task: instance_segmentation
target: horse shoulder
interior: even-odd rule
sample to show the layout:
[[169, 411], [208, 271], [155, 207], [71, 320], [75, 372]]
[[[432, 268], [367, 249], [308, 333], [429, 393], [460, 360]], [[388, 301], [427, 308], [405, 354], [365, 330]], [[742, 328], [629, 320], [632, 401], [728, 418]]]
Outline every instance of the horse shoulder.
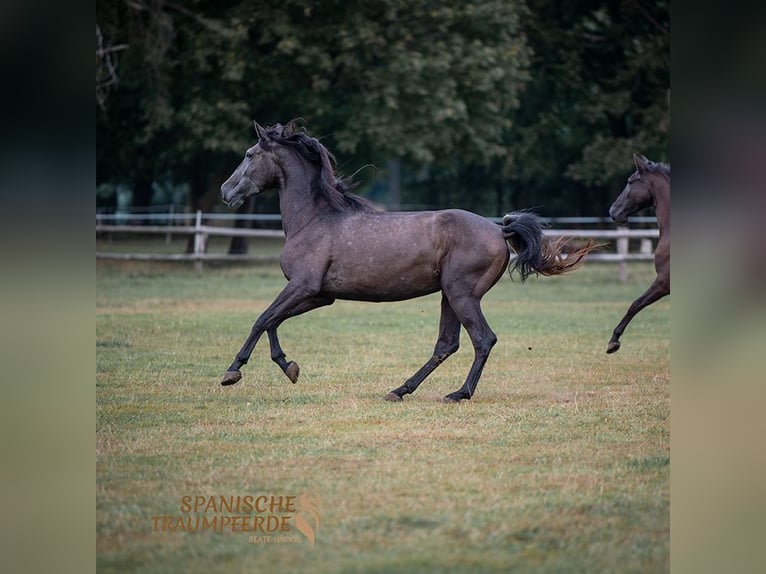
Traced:
[[300, 278], [304, 280], [311, 280], [320, 284], [330, 262], [333, 242], [331, 236], [325, 233], [306, 231], [288, 239], [287, 239], [280, 255], [280, 265], [284, 275], [289, 280]]

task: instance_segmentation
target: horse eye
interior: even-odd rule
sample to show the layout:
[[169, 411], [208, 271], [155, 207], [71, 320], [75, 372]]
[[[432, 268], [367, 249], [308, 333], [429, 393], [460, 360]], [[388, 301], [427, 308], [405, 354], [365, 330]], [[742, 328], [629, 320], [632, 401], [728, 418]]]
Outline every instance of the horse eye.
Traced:
[[252, 151], [248, 150], [246, 153], [246, 158], [252, 158], [254, 154]]

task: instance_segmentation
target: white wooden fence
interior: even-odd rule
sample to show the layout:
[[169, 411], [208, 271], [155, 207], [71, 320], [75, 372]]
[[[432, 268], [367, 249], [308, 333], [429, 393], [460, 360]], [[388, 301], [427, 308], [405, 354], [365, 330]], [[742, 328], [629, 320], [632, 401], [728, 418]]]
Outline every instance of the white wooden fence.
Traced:
[[[144, 260], [151, 261], [194, 261], [196, 269], [202, 271], [204, 261], [273, 261], [276, 257], [259, 255], [232, 255], [221, 253], [207, 253], [207, 244], [209, 236], [285, 238], [283, 231], [278, 229], [254, 229], [202, 224], [205, 219], [231, 220], [242, 215], [228, 214], [204, 214], [199, 211], [194, 215], [194, 225], [189, 225], [190, 214], [163, 214], [159, 216], [129, 216], [132, 221], [159, 219], [166, 223], [145, 225], [105, 223], [114, 217], [96, 215], [96, 233], [145, 234], [164, 235], [169, 243], [173, 234], [194, 235], [194, 248], [192, 253], [159, 254], [155, 253], [128, 253], [96, 251], [96, 259]], [[597, 229], [553, 228], [544, 230], [545, 236], [590, 239], [610, 244], [614, 243], [614, 250], [609, 252], [593, 252], [586, 257], [588, 262], [615, 262], [619, 264], [618, 271], [620, 279], [624, 281], [627, 277], [627, 263], [631, 261], [649, 261], [653, 259], [653, 240], [659, 237], [659, 229], [630, 229], [624, 226], [613, 229]], [[279, 220], [279, 215], [255, 215], [244, 218], [254, 220], [273, 222]], [[640, 240], [639, 252], [629, 252], [630, 241], [633, 237]], [[595, 220], [599, 218], [566, 218], [575, 223]], [[501, 218], [488, 218], [499, 222]], [[650, 218], [643, 218], [639, 221], [644, 221]]]

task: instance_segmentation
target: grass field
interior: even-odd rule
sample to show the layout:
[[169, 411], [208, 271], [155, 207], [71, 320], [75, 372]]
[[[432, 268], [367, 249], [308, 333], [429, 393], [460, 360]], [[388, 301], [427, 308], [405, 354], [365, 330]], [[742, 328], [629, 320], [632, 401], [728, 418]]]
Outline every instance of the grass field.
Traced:
[[[194, 274], [190, 266], [99, 262], [97, 266], [97, 564], [99, 572], [395, 572], [667, 572], [669, 563], [670, 385], [670, 298], [641, 312], [624, 335], [622, 349], [613, 356], [604, 353], [613, 326], [654, 275], [650, 265], [631, 264], [629, 282], [619, 284], [615, 266], [592, 264], [567, 277], [530, 279], [524, 286], [505, 277], [484, 299], [483, 308], [499, 339], [471, 402], [441, 404], [440, 397], [460, 387], [473, 357], [465, 332], [461, 349], [402, 403], [384, 402], [385, 393], [399, 385], [431, 355], [438, 325], [439, 295], [389, 305], [341, 302], [284, 323], [279, 335], [288, 356], [301, 365], [301, 379], [293, 386], [270, 359], [265, 338], [259, 343], [239, 385], [223, 388], [217, 383], [257, 317], [285, 283], [276, 266], [207, 266], [203, 275]], [[269, 516], [286, 518], [289, 530], [274, 532], [168, 528], [180, 519], [228, 519], [232, 513], [209, 508], [185, 513], [184, 501], [202, 497], [297, 497], [307, 492], [318, 500], [318, 515], [282, 506], [248, 513], [267, 530]], [[315, 533], [314, 547], [296, 526], [303, 517]]]

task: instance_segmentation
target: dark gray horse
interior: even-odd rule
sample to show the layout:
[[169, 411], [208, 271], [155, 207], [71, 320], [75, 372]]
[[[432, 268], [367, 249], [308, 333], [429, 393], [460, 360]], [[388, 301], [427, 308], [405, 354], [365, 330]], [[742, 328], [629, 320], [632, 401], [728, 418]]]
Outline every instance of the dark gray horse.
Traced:
[[461, 324], [466, 329], [476, 351], [472, 367], [462, 387], [444, 398], [452, 402], [471, 398], [496, 337], [480, 309], [480, 299], [499, 279], [509, 264], [509, 245], [518, 254], [513, 266], [523, 280], [531, 273], [557, 275], [578, 268], [592, 243], [563, 257], [564, 242], [544, 238], [540, 218], [528, 212], [507, 214], [501, 226], [470, 212], [455, 210], [410, 213], [378, 211], [363, 198], [348, 193], [348, 184], [335, 174], [333, 157], [318, 140], [292, 125], [276, 125], [266, 129], [255, 124], [258, 140], [221, 189], [224, 202], [235, 209], [250, 195], [277, 189], [286, 241], [281, 256], [281, 267], [289, 283], [256, 321], [248, 338], [220, 382], [226, 386], [241, 380], [240, 368], [247, 363], [256, 344], [264, 332], [269, 336], [271, 357], [294, 384], [299, 376], [298, 364], [287, 360], [277, 338], [277, 328], [287, 319], [341, 299], [379, 302], [404, 300], [442, 291], [441, 316], [438, 339], [432, 356], [408, 381], [385, 396], [388, 400], [401, 401], [403, 396], [413, 392], [436, 367], [458, 349]]
[[614, 330], [607, 348], [607, 353], [613, 353], [620, 349], [620, 338], [628, 324], [639, 311], [670, 293], [670, 165], [652, 162], [642, 155], [634, 155], [633, 158], [636, 169], [628, 178], [625, 188], [611, 206], [610, 215], [615, 222], [622, 224], [627, 223], [628, 217], [646, 207], [654, 206], [659, 229], [659, 238], [655, 251], [656, 278], [647, 290], [631, 304], [626, 314]]

